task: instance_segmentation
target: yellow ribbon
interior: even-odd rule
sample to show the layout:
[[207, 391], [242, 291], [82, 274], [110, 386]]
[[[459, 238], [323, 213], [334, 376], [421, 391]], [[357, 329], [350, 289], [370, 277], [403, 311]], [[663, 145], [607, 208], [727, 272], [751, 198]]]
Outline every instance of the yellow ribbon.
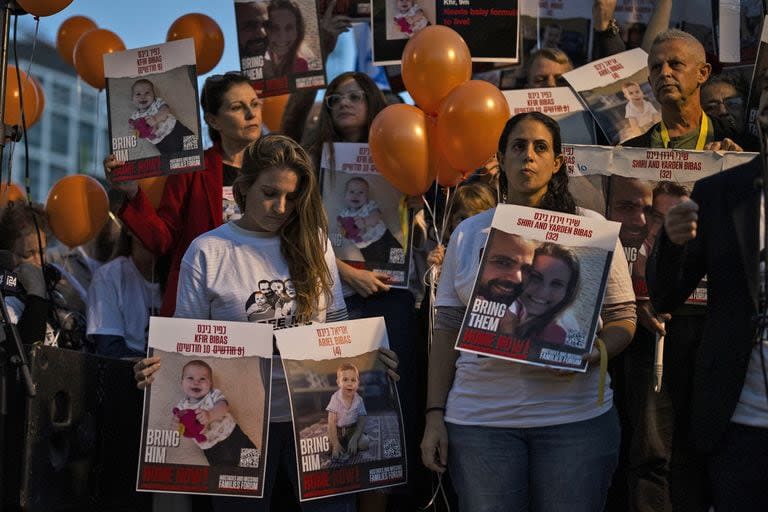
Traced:
[[[706, 143], [706, 139], [707, 137], [709, 124], [708, 117], [705, 113], [702, 113], [702, 119], [698, 138], [695, 149], [698, 150], [703, 150]], [[668, 130], [663, 120], [660, 122], [660, 133], [664, 149], [669, 147], [670, 138]]]
[[604, 401], [605, 386], [608, 364], [608, 359], [607, 350], [604, 341], [598, 337], [596, 341], [600, 354], [600, 368], [598, 390], [598, 394], [597, 407], [601, 407]]

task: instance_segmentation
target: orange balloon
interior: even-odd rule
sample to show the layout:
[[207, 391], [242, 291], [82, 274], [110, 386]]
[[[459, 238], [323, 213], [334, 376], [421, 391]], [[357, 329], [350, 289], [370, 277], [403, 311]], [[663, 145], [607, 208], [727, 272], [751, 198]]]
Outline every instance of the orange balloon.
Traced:
[[164, 176], [159, 176], [141, 179], [137, 183], [147, 196], [154, 208], [158, 208], [161, 202], [165, 184], [168, 176], [162, 175]]
[[169, 29], [167, 35], [167, 41], [171, 41], [189, 38], [194, 39], [198, 75], [202, 75], [213, 69], [219, 62], [224, 50], [224, 37], [219, 25], [211, 18], [201, 13], [189, 13], [175, 20]]
[[51, 230], [55, 237], [69, 247], [79, 246], [93, 238], [101, 229], [108, 220], [108, 200], [107, 193], [99, 182], [90, 176], [79, 174], [66, 176], [56, 182], [49, 192], [46, 205]]
[[9, 187], [7, 183], [0, 183], [0, 208], [4, 207], [7, 203], [11, 201], [24, 200], [26, 196], [22, 188], [18, 185], [12, 182]]
[[405, 194], [417, 196], [425, 192], [435, 179], [430, 170], [426, 116], [420, 109], [406, 104], [395, 104], [387, 107], [377, 114], [371, 125], [369, 135], [369, 144], [372, 158], [380, 173], [386, 177], [392, 185]]
[[418, 106], [430, 115], [436, 113], [440, 103], [455, 87], [470, 80], [472, 71], [470, 51], [462, 37], [452, 29], [441, 25], [431, 25], [420, 31], [408, 41], [402, 55], [402, 78], [407, 89]]
[[471, 171], [481, 166], [495, 153], [500, 135], [510, 115], [508, 103], [499, 89], [488, 82], [480, 80], [471, 80], [457, 87], [447, 96], [440, 106], [437, 123], [437, 136], [444, 154], [450, 165], [465, 172]]
[[[21, 108], [21, 101], [24, 105], [24, 116], [28, 128], [38, 119], [35, 117], [38, 107], [38, 100], [37, 89], [33, 82], [28, 79], [28, 75], [22, 70], [17, 72], [17, 68], [10, 64], [7, 68], [7, 74], [4, 121], [8, 125], [21, 125], [22, 121]], [[21, 81], [21, 95], [19, 88], [19, 74]]]
[[42, 17], [51, 15], [61, 11], [74, 1], [72, 0], [16, 0], [19, 5], [28, 13], [33, 15]]
[[93, 87], [100, 90], [106, 88], [106, 82], [104, 74], [103, 54], [124, 51], [126, 48], [121, 38], [111, 31], [104, 29], [94, 29], [83, 34], [76, 43], [73, 54], [74, 66], [79, 76]]
[[282, 117], [290, 95], [281, 95], [269, 97], [263, 99], [262, 114], [262, 120], [270, 130], [278, 132], [282, 130]]
[[464, 176], [462, 172], [451, 167], [442, 151], [436, 131], [437, 118], [428, 116], [429, 161], [431, 175], [436, 177], [438, 184], [445, 187], [451, 187], [455, 186], [462, 181]]
[[28, 77], [31, 83], [35, 86], [37, 95], [37, 107], [36, 112], [32, 115], [32, 120], [28, 121], [28, 123], [30, 126], [37, 122], [41, 117], [44, 111], [45, 107], [45, 97], [43, 88], [39, 81], [36, 80], [33, 76], [29, 75]]
[[60, 26], [57, 33], [56, 42], [56, 48], [61, 58], [71, 66], [74, 66], [73, 55], [74, 49], [79, 38], [85, 33], [91, 30], [98, 28], [94, 21], [84, 16], [72, 16], [64, 21]]

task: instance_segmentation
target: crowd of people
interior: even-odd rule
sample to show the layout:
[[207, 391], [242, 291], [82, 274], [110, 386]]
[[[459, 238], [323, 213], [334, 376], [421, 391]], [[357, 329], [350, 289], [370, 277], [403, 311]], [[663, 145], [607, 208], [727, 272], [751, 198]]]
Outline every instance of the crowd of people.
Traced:
[[[696, 182], [692, 190], [667, 181], [648, 191], [633, 177], [618, 178], [607, 205], [606, 217], [623, 223], [608, 275], [595, 348], [585, 358], [591, 365], [584, 374], [522, 365], [453, 348], [475, 283], [483, 298], [508, 305], [503, 327], [519, 337], [543, 336], [555, 343], [564, 336], [561, 313], [574, 301], [583, 269], [568, 250], [554, 244], [535, 245], [511, 234], [496, 241], [483, 274], [477, 274], [496, 204], [518, 205], [595, 218], [602, 214], [583, 207], [570, 191], [559, 124], [537, 111], [512, 116], [503, 128], [495, 160], [448, 194], [439, 186], [427, 195], [433, 207], [422, 211], [422, 197], [406, 202], [415, 210], [412, 276], [408, 289], [390, 287], [390, 275], [345, 263], [329, 241], [318, 170], [324, 153], [333, 174], [334, 142], [366, 143], [372, 121], [388, 101], [368, 74], [347, 71], [329, 82], [316, 119], [311, 116], [315, 91], [293, 93], [284, 114], [282, 133], [263, 134], [260, 97], [242, 73], [230, 72], [205, 79], [200, 101], [213, 145], [205, 151], [205, 170], [169, 176], [157, 208], [135, 181], [112, 182], [111, 172], [124, 163], [109, 154], [103, 162], [115, 214], [86, 253], [47, 254], [47, 213], [37, 205], [12, 201], [0, 211], [0, 265], [15, 270], [25, 291], [5, 300], [23, 343], [65, 346], [67, 288], [85, 319], [83, 349], [108, 357], [133, 358], [138, 388], [150, 386], [161, 359], [145, 358], [148, 320], [153, 315], [236, 321], [266, 321], [281, 329], [298, 324], [384, 316], [391, 348], [380, 353], [400, 391], [411, 480], [406, 488], [333, 497], [301, 503], [301, 510], [415, 510], [432, 496], [428, 469], [442, 476], [439, 485], [452, 486], [459, 511], [709, 512], [768, 510], [768, 401], [766, 313], [764, 210], [760, 159]], [[659, 108], [642, 135], [624, 142], [623, 146], [728, 151], [759, 151], [759, 138], [746, 130], [746, 87], [731, 73], [714, 75], [701, 41], [684, 31], [668, 28], [672, 1], [659, 0], [641, 43], [648, 53], [648, 83]], [[294, 497], [272, 496], [273, 489], [298, 491], [295, 450], [285, 376], [275, 354], [264, 499], [214, 498], [201, 504], [183, 495], [157, 495], [154, 510], [266, 510], [298, 506]], [[251, 25], [239, 32], [239, 47], [264, 56], [276, 75], [307, 70], [299, 49], [305, 26], [292, 0], [235, 3], [238, 10], [252, 9]], [[573, 64], [556, 43], [561, 27], [549, 28], [517, 81], [522, 87], [556, 87]], [[606, 56], [626, 48], [613, 17], [616, 1], [594, 1], [594, 57]], [[347, 217], [364, 207], [372, 229], [386, 230], [366, 182], [348, 180], [345, 193]], [[272, 304], [268, 313], [250, 308], [266, 281], [292, 291], [290, 306]], [[337, 36], [351, 26], [348, 17], [330, 15], [333, 1], [321, 21], [323, 47], [333, 48]], [[653, 386], [655, 339], [666, 336], [662, 391]], [[708, 290], [707, 306], [683, 304], [706, 274]], [[768, 71], [757, 111], [760, 130], [768, 129]], [[598, 402], [600, 358], [610, 359], [610, 387]], [[646, 109], [640, 85], [626, 83], [624, 93], [640, 109]], [[343, 378], [358, 382], [356, 367], [338, 369], [339, 387]], [[650, 293], [640, 296], [632, 284], [640, 271]], [[636, 248], [640, 257], [629, 269], [624, 248]], [[329, 404], [329, 424], [342, 431]]]

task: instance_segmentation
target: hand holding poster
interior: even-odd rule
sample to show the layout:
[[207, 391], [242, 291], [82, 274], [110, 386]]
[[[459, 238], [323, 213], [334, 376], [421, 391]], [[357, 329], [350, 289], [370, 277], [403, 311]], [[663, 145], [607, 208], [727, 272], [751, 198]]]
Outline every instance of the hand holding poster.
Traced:
[[110, 140], [110, 152], [126, 164], [112, 170], [112, 179], [116, 182], [199, 170], [203, 168], [202, 145], [194, 45], [190, 38], [147, 47], [104, 55]]
[[647, 54], [640, 47], [589, 63], [562, 75], [582, 99], [592, 113], [611, 144], [616, 144], [642, 134], [661, 119], [660, 111], [661, 107], [655, 99], [648, 83]]
[[[587, 364], [582, 358], [591, 352], [595, 337], [609, 270], [618, 235], [619, 224], [598, 218], [573, 215], [513, 205], [499, 205], [496, 209], [476, 280], [456, 344], [457, 349], [533, 365], [586, 372]], [[521, 283], [515, 284], [506, 275], [514, 254], [529, 262], [523, 266]]]
[[374, 166], [368, 144], [348, 143], [335, 143], [332, 148], [326, 144], [323, 149], [321, 164], [321, 181], [323, 201], [329, 221], [329, 239], [338, 258], [353, 266], [389, 275], [388, 285], [403, 288], [408, 286], [412, 235], [411, 225], [412, 212], [408, 209], [405, 196], [394, 187]]
[[402, 417], [396, 387], [387, 376], [386, 368], [378, 356], [378, 348], [389, 346], [383, 317], [377, 317], [351, 321], [310, 325], [275, 332], [287, 380], [294, 426], [300, 496], [303, 501], [321, 497], [401, 484], [406, 482], [405, 450]]
[[[699, 151], [619, 147], [581, 146], [574, 145], [563, 147], [569, 179], [569, 186], [582, 182], [593, 183], [595, 178], [601, 176], [605, 178], [605, 214], [608, 219], [621, 223], [620, 237], [632, 277], [635, 293], [638, 299], [649, 299], [645, 277], [645, 266], [657, 235], [663, 225], [665, 215], [669, 208], [689, 197], [695, 181], [726, 169], [745, 163], [755, 157], [755, 153]], [[706, 285], [702, 283], [687, 302], [694, 304], [706, 304]], [[576, 187], [575, 197], [580, 205], [584, 199], [578, 193], [582, 188]]]
[[280, 95], [303, 89], [317, 89], [325, 86], [324, 62], [320, 37], [320, 25], [315, 0], [234, 0], [240, 60], [243, 73], [250, 79], [261, 97]]
[[137, 490], [262, 497], [268, 435], [272, 348], [272, 327], [266, 324], [151, 317], [149, 331], [149, 356], [161, 356], [162, 368], [155, 373], [155, 380], [145, 393]]

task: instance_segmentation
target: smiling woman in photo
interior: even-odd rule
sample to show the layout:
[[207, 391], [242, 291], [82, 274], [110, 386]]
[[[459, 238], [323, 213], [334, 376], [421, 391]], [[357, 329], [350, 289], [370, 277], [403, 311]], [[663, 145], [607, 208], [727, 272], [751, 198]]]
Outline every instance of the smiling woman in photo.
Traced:
[[298, 54], [305, 35], [305, 22], [299, 6], [293, 0], [272, 0], [268, 7], [268, 20], [266, 26], [268, 45], [264, 63], [263, 74], [265, 79], [280, 77], [295, 73], [307, 72], [309, 68], [307, 60]]

